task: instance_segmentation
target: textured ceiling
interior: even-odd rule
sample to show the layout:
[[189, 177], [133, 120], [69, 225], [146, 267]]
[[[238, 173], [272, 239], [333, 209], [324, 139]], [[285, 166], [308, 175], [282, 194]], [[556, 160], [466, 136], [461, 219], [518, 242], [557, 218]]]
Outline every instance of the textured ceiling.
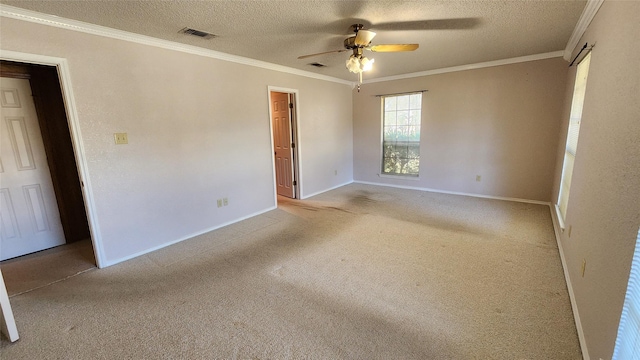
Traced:
[[[377, 33], [371, 44], [418, 43], [421, 47], [414, 52], [400, 53], [373, 53], [367, 52], [366, 56], [375, 58], [374, 70], [365, 74], [365, 79], [376, 78], [563, 50], [586, 4], [586, 0], [544, 1], [540, 0], [438, 1], [184, 1], [100, 1], [92, 0], [70, 1], [22, 1], [0, 0], [0, 3], [35, 11], [214, 50], [349, 80], [356, 80], [356, 75], [348, 72], [344, 66], [349, 52], [323, 55], [302, 60], [296, 59], [300, 55], [342, 49], [344, 39], [350, 35], [349, 25], [360, 22]], [[207, 40], [179, 33], [184, 26], [212, 33], [220, 37]], [[310, 62], [319, 62], [328, 66], [322, 69], [310, 66]], [[448, 21], [442, 19], [466, 19]]]

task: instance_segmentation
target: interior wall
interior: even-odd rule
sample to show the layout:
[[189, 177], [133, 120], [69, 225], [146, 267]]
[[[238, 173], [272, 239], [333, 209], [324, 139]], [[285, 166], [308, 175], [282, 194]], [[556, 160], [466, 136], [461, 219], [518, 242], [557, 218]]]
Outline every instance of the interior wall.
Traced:
[[[360, 93], [354, 92], [354, 181], [361, 181], [491, 196], [517, 198], [550, 202], [555, 169], [555, 161], [567, 73], [567, 63], [560, 58], [541, 60], [399, 80], [364, 84]], [[420, 161], [420, 179], [380, 177], [381, 167], [381, 99], [375, 95], [406, 92], [427, 89], [423, 96]], [[476, 181], [476, 175], [481, 175], [481, 182]]]
[[[93, 194], [103, 257], [108, 265], [222, 225], [275, 207], [268, 96], [268, 85], [298, 89], [300, 162], [303, 173], [303, 196], [332, 188], [352, 181], [352, 110], [350, 86], [104, 37], [2, 17], [0, 24], [0, 49], [67, 59]], [[128, 132], [129, 145], [114, 145], [115, 132]], [[216, 199], [227, 197], [230, 205], [218, 209]]]
[[[640, 221], [640, 125], [640, 50], [638, 38], [640, 31], [640, 2], [605, 1], [573, 52], [573, 57], [585, 43], [595, 44], [591, 57], [579, 138], [565, 223], [565, 231], [559, 235], [589, 357], [593, 359], [611, 359], [630, 272], [632, 258]], [[561, 144], [565, 144], [576, 68], [574, 65], [567, 86], [563, 118]], [[557, 200], [561, 173], [564, 146], [560, 146], [557, 156], [556, 179], [554, 185], [554, 204]], [[582, 261], [587, 261], [583, 278], [581, 273]]]

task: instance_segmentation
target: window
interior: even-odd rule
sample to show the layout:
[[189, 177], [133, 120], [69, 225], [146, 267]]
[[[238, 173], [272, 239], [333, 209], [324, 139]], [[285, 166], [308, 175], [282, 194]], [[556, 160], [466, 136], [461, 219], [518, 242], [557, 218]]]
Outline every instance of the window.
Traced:
[[636, 241], [635, 251], [633, 256], [627, 291], [620, 320], [613, 358], [615, 360], [636, 359], [640, 354], [640, 230], [639, 230]]
[[578, 140], [586, 87], [587, 78], [590, 61], [590, 52], [579, 64], [577, 69], [570, 115], [569, 127], [567, 137], [560, 188], [558, 201], [557, 205], [563, 221], [565, 220], [574, 163]]
[[407, 95], [391, 96], [382, 96], [383, 118], [382, 161], [382, 173], [390, 175], [400, 175], [417, 177], [419, 173], [421, 116], [422, 93], [416, 93]]

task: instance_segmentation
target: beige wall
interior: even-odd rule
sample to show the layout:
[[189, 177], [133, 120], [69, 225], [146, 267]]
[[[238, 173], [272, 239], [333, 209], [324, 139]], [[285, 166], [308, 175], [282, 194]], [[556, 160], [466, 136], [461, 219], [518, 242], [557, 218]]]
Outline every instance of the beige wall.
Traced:
[[[551, 197], [567, 70], [567, 63], [560, 58], [549, 59], [400, 80], [365, 84], [360, 93], [354, 92], [354, 180], [493, 196], [518, 198], [549, 202]], [[397, 93], [427, 89], [423, 96], [420, 172], [419, 180], [393, 179], [379, 177], [381, 160], [381, 103], [376, 94]], [[481, 181], [476, 183], [476, 175], [481, 175]]]
[[[573, 177], [566, 218], [566, 230], [561, 235], [561, 243], [566, 261], [588, 352], [590, 359], [611, 359], [626, 289], [634, 247], [640, 221], [640, 43], [640, 1], [605, 1], [581, 40], [573, 55], [587, 42], [596, 45], [592, 53]], [[572, 67], [566, 93], [563, 129], [561, 143], [565, 143], [574, 76], [576, 67]], [[557, 198], [562, 162], [562, 145], [557, 154], [556, 179], [554, 185], [554, 202]], [[582, 259], [586, 260], [585, 275], [581, 276]], [[569, 226], [572, 230], [569, 239]]]
[[[300, 126], [304, 195], [318, 192], [350, 181], [352, 177], [361, 181], [545, 201], [556, 201], [575, 66], [568, 73], [565, 61], [553, 59], [363, 85], [361, 93], [352, 92], [348, 86], [122, 41], [4, 18], [0, 23], [0, 49], [67, 58], [81, 127], [105, 261], [109, 264], [273, 206], [273, 178], [269, 132], [267, 85], [299, 89]], [[638, 43], [640, 2], [605, 1], [580, 43], [598, 43], [593, 53], [566, 225], [572, 227], [571, 239], [565, 231], [560, 238], [590, 358], [611, 358], [640, 218], [640, 150], [637, 139], [640, 132], [640, 47]], [[373, 95], [428, 89], [424, 100], [420, 179], [416, 181], [379, 178], [380, 170], [380, 100]], [[129, 146], [114, 146], [113, 132], [129, 132]], [[215, 198], [229, 197], [230, 206], [220, 211], [215, 205]], [[583, 258], [588, 262], [584, 279], [579, 272]]]
[[[0, 30], [0, 49], [64, 58], [68, 62], [96, 210], [97, 235], [101, 238], [105, 266], [238, 219], [275, 207], [270, 128], [269, 124], [268, 85], [299, 90], [299, 137], [303, 197], [352, 181], [352, 107], [350, 86], [135, 43], [6, 18], [2, 18]], [[129, 145], [114, 145], [114, 132], [128, 132]], [[227, 207], [217, 208], [216, 199], [224, 197], [230, 199]]]

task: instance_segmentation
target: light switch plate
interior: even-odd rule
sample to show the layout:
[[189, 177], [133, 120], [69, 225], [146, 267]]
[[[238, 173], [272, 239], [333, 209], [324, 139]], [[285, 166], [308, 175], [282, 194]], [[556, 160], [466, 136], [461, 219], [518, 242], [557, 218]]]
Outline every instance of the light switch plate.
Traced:
[[128, 144], [128, 138], [127, 133], [114, 133], [115, 144]]

